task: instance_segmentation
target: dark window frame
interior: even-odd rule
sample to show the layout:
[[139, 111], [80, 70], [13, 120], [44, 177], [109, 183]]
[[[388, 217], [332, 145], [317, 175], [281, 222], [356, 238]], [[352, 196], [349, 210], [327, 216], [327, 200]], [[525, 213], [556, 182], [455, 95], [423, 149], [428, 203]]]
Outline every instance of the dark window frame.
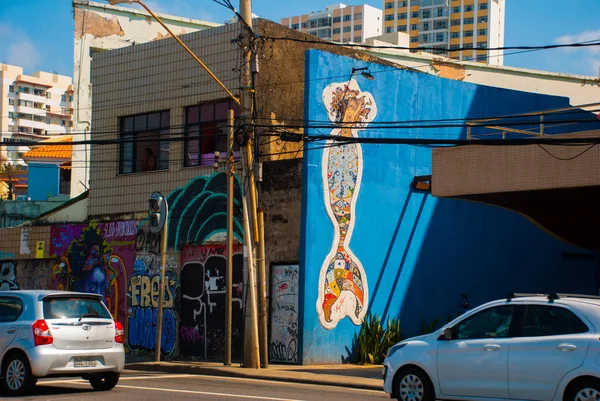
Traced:
[[[119, 175], [133, 174], [147, 172], [142, 169], [138, 170], [138, 154], [140, 150], [156, 143], [156, 168], [149, 171], [165, 171], [169, 169], [169, 142], [162, 139], [163, 136], [168, 136], [170, 131], [170, 110], [160, 110], [151, 112], [119, 117], [119, 136], [121, 140], [119, 151]], [[158, 114], [158, 126], [153, 125], [149, 128], [149, 120], [151, 115], [153, 119], [156, 119]], [[147, 136], [150, 141], [139, 142], [135, 141], [140, 136]], [[124, 167], [128, 159], [131, 162], [130, 171]], [[161, 149], [166, 152], [166, 157], [161, 155]], [[129, 154], [130, 159], [125, 158], [126, 150]], [[123, 142], [127, 139], [135, 142]], [[141, 119], [145, 119], [143, 124]], [[131, 149], [127, 148], [131, 145]]]
[[[568, 308], [556, 305], [542, 304], [528, 304], [520, 306], [519, 314], [520, 316], [518, 326], [516, 329], [516, 337], [522, 338], [543, 337], [548, 337], [566, 335], [574, 335], [588, 333], [590, 329], [589, 325], [574, 312]], [[558, 310], [567, 312], [568, 316], [575, 319], [581, 327], [578, 330], [568, 333], [534, 334], [524, 334], [524, 323], [526, 323], [528, 308], [540, 308], [550, 310]]]
[[[213, 101], [191, 106], [185, 107], [185, 134], [183, 161], [184, 167], [200, 167], [213, 166], [215, 160], [214, 153], [218, 150], [220, 154], [219, 158], [223, 160], [227, 158], [227, 137], [227, 114], [223, 117], [216, 118], [218, 105], [228, 104], [228, 111], [230, 107], [234, 109], [234, 117], [240, 116], [240, 110], [237, 104], [231, 100], [221, 99], [222, 100]], [[220, 126], [224, 128], [222, 133], [213, 133], [212, 139], [213, 144], [211, 152], [203, 153], [202, 150], [206, 139], [202, 133], [203, 126], [211, 130], [218, 130]], [[189, 153], [190, 145], [197, 140], [197, 156], [195, 162]], [[239, 146], [236, 141], [234, 145], [234, 159], [238, 162], [240, 157]], [[196, 122], [190, 122], [191, 114], [195, 109], [198, 113]], [[225, 144], [225, 149], [217, 149], [217, 144], [215, 137]], [[212, 120], [202, 115], [203, 110], [208, 113], [212, 113]], [[195, 134], [198, 138], [189, 139], [191, 134]], [[211, 161], [202, 162], [203, 156]], [[209, 111], [212, 107], [212, 111]]]
[[[463, 341], [474, 340], [478, 340], [492, 338], [498, 339], [509, 338], [514, 338], [517, 332], [518, 316], [519, 316], [518, 311], [515, 305], [496, 305], [480, 311], [466, 318], [457, 324], [452, 328], [453, 334], [453, 340], [459, 340]], [[459, 337], [459, 331], [462, 325], [484, 314], [489, 313], [493, 310], [507, 308], [512, 309], [512, 315], [507, 332], [507, 335], [502, 337], [487, 337], [483, 336], [469, 337], [465, 337], [463, 338]]]

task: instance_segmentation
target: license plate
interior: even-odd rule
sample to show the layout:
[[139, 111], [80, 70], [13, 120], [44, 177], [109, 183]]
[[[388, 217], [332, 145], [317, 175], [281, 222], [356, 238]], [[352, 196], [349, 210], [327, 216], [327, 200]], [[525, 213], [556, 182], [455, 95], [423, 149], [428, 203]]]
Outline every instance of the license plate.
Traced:
[[78, 357], [74, 358], [74, 367], [96, 367], [97, 363], [98, 362], [94, 359]]

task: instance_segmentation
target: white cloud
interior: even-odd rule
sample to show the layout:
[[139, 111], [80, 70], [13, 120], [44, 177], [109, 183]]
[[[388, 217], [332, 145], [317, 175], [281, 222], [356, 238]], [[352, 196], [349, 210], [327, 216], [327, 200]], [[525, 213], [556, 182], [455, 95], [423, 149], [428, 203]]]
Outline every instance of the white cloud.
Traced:
[[3, 39], [4, 44], [0, 49], [0, 60], [9, 64], [20, 66], [29, 71], [38, 69], [42, 58], [40, 53], [32, 41], [25, 32], [9, 23], [0, 22], [0, 35]]
[[[575, 73], [585, 75], [598, 76], [600, 65], [600, 46], [588, 46], [590, 47], [578, 48], [574, 47], [570, 48], [561, 48], [560, 51], [564, 57], [569, 57], [568, 62], [572, 65], [572, 69]], [[558, 37], [554, 39], [554, 43], [559, 44], [583, 43], [585, 42], [590, 43], [596, 41], [600, 41], [600, 30], [587, 30], [582, 32]]]

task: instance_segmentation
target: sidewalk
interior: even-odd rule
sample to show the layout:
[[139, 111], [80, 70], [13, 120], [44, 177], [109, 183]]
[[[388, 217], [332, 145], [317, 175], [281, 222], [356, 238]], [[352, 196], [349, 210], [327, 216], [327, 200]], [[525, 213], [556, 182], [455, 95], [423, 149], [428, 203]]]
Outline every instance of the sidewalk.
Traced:
[[291, 365], [271, 365], [266, 369], [254, 369], [244, 368], [237, 364], [225, 367], [222, 363], [204, 362], [133, 362], [125, 365], [125, 369], [140, 371], [156, 371], [168, 373], [194, 374], [212, 376], [230, 377], [311, 384], [373, 390], [382, 390], [383, 383], [382, 378], [382, 366], [378, 365], [374, 366], [347, 365], [311, 365], [307, 366]]

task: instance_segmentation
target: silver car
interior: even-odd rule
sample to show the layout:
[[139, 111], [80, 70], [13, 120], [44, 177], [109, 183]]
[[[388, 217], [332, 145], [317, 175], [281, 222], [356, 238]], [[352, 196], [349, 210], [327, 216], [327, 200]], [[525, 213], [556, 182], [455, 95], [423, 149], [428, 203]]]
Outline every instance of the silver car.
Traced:
[[116, 386], [121, 372], [124, 368], [124, 331], [121, 323], [113, 320], [100, 295], [46, 290], [47, 291], [10, 291], [0, 292], [0, 377], [3, 390], [10, 395], [21, 395], [32, 389], [40, 377], [77, 376], [89, 381], [93, 388], [100, 391], [109, 390]]

